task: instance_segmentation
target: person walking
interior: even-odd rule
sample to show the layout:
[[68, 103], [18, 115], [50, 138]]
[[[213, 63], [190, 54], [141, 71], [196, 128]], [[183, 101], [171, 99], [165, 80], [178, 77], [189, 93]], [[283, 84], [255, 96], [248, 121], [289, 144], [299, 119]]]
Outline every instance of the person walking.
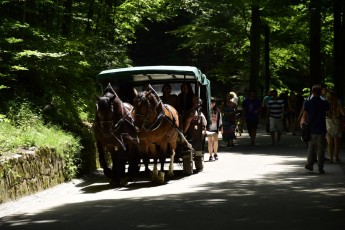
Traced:
[[267, 123], [269, 123], [270, 135], [271, 135], [272, 145], [276, 145], [275, 144], [280, 142], [281, 138], [281, 134], [284, 129], [283, 122], [284, 106], [285, 108], [284, 102], [283, 100], [278, 98], [278, 95], [277, 90], [272, 90], [272, 99], [271, 99], [267, 102], [267, 106], [268, 110], [266, 118]]
[[[267, 93], [266, 97], [265, 95], [262, 101], [262, 108], [263, 118], [266, 118], [267, 116], [268, 110], [267, 105], [268, 101], [272, 99], [272, 90], [269, 90]], [[269, 128], [269, 122], [267, 122], [266, 125], [266, 131], [268, 135], [270, 133]]]
[[329, 116], [330, 106], [327, 100], [322, 100], [320, 96], [321, 96], [321, 85], [314, 85], [312, 88], [312, 96], [310, 100], [305, 101], [303, 113], [300, 122], [301, 127], [304, 122], [309, 121], [310, 127], [311, 139], [308, 144], [308, 151], [307, 162], [305, 168], [310, 171], [313, 171], [313, 167], [315, 160], [315, 148], [318, 159], [318, 169], [320, 174], [325, 173], [324, 168], [324, 160], [326, 129], [326, 115]]
[[290, 126], [290, 129], [292, 133], [292, 135], [296, 135], [296, 130], [298, 125], [297, 121], [299, 110], [297, 106], [298, 106], [298, 99], [296, 93], [293, 91], [291, 91], [288, 100], [288, 111], [289, 115], [288, 116], [290, 120], [289, 122]]
[[208, 146], [208, 150], [210, 155], [209, 157], [209, 161], [213, 161], [213, 156], [215, 160], [218, 160], [218, 134], [222, 129], [222, 116], [214, 98], [211, 98], [211, 123], [207, 132]]
[[257, 97], [256, 91], [252, 90], [249, 94], [249, 97], [245, 98], [243, 102], [243, 116], [246, 123], [248, 132], [251, 139], [251, 145], [255, 145], [256, 134], [259, 121], [259, 115], [262, 108], [261, 106], [261, 102]]
[[327, 100], [330, 105], [330, 112], [328, 116], [326, 116], [326, 128], [327, 132], [326, 136], [327, 140], [327, 148], [330, 161], [330, 163], [333, 163], [334, 158], [333, 158], [335, 154], [335, 161], [340, 161], [339, 152], [340, 152], [340, 148], [339, 148], [342, 135], [342, 133], [341, 116], [345, 116], [344, 111], [335, 91], [331, 90], [328, 94], [327, 96]]
[[236, 118], [236, 104], [232, 101], [233, 97], [233, 94], [229, 93], [226, 96], [221, 110], [222, 114], [222, 119], [223, 129], [222, 136], [224, 141], [227, 142], [227, 147], [234, 147], [234, 143], [233, 141], [235, 138]]
[[[327, 100], [327, 96], [328, 90], [327, 85], [323, 84], [320, 85], [321, 89], [320, 99], [323, 100]], [[299, 115], [298, 120], [300, 121], [303, 114], [304, 108], [304, 103], [303, 105]], [[316, 163], [317, 159], [316, 149], [312, 150], [316, 153], [313, 154], [314, 158], [314, 160]], [[330, 159], [326, 157], [326, 153], [324, 150], [324, 157], [323, 155], [324, 161], [330, 161]], [[310, 95], [307, 99], [308, 100], [312, 99], [313, 96], [312, 91]]]
[[245, 98], [240, 91], [239, 93], [238, 91], [237, 95], [238, 99], [237, 106], [237, 115], [239, 116], [239, 120], [237, 124], [239, 130], [238, 130], [240, 134], [243, 133], [243, 125], [244, 121], [243, 117], [244, 118], [242, 114], [243, 108], [243, 103]]

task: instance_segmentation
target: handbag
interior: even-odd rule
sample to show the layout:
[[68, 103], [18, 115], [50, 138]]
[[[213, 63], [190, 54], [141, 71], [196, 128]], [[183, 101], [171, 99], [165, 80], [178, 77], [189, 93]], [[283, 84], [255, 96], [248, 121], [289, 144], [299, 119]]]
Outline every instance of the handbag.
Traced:
[[302, 142], [306, 142], [306, 143], [310, 141], [311, 139], [310, 123], [308, 122], [304, 122], [301, 126], [301, 140]]

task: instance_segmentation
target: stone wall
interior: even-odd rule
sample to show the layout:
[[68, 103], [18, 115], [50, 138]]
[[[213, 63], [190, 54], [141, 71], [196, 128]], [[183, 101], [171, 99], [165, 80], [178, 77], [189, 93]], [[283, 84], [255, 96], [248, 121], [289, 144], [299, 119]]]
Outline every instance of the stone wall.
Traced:
[[65, 181], [64, 174], [64, 163], [61, 157], [58, 157], [54, 149], [44, 148], [37, 149], [33, 148], [28, 150], [20, 150], [19, 153], [4, 157], [0, 157], [0, 204], [10, 200], [14, 200], [24, 196], [33, 194], [37, 192], [51, 187], [64, 182]]

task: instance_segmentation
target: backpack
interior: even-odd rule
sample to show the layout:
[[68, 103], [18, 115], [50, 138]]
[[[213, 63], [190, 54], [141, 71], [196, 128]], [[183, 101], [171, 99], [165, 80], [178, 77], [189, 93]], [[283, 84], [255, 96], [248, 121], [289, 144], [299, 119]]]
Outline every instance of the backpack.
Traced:
[[301, 141], [304, 142], [308, 143], [311, 139], [310, 123], [306, 122], [304, 122], [301, 126]]

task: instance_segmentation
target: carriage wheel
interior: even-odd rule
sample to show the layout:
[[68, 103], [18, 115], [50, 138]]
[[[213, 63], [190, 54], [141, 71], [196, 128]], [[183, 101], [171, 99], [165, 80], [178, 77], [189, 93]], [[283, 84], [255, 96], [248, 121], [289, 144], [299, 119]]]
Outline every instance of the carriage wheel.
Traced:
[[191, 152], [189, 152], [184, 156], [183, 157], [183, 172], [187, 175], [192, 175], [193, 173], [193, 161]]
[[204, 167], [204, 161], [203, 156], [195, 156], [194, 159], [195, 167], [198, 172], [202, 171]]

